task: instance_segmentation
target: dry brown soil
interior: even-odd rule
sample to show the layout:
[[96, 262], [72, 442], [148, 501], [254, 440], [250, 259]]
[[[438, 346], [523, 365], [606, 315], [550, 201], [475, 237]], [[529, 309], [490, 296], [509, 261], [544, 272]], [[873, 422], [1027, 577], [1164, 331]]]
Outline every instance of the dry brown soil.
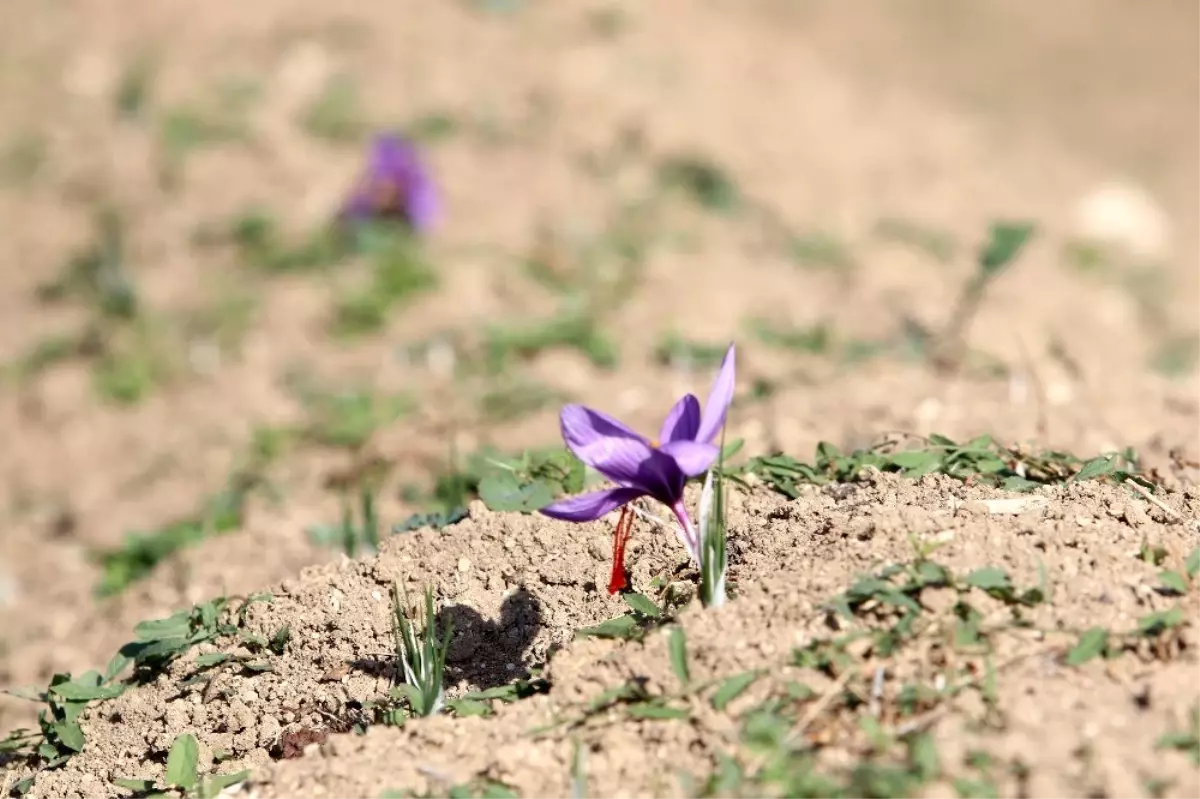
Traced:
[[[1196, 337], [1200, 303], [1198, 6], [1184, 0], [963, 4], [918, 0], [876, 5], [799, 2], [624, 3], [158, 2], [134, 12], [115, 0], [10, 0], [0, 7], [0, 214], [7, 224], [0, 252], [0, 360], [8, 364], [84, 321], [84, 305], [40, 303], [34, 294], [92, 237], [91, 214], [107, 202], [127, 219], [127, 261], [171, 374], [140, 403], [122, 408], [98, 398], [88, 360], [72, 359], [0, 385], [5, 446], [0, 454], [0, 687], [45, 684], [54, 673], [102, 666], [138, 623], [219, 595], [273, 590], [275, 604], [254, 606], [247, 623], [263, 633], [290, 624], [293, 641], [268, 675], [229, 675], [215, 699], [178, 685], [189, 663], [88, 713], [86, 751], [36, 781], [35, 795], [113, 794], [112, 777], [156, 777], [175, 733], [196, 731], [207, 767], [216, 748], [253, 770], [252, 795], [378, 795], [383, 788], [439, 791], [483, 773], [529, 795], [566, 795], [576, 740], [586, 749], [588, 795], [671, 795], [685, 789], [676, 772], [704, 777], [738, 741], [737, 715], [799, 680], [815, 695], [796, 704], [798, 737], [822, 720], [821, 768], [833, 772], [866, 756], [863, 714], [832, 701], [831, 678], [789, 664], [789, 650], [829, 632], [817, 606], [878, 565], [913, 557], [909, 534], [943, 541], [935, 557], [957, 573], [1002, 565], [1023, 588], [1047, 580], [1051, 600], [1028, 611], [1030, 630], [1013, 630], [1010, 609], [980, 595], [978, 606], [997, 622], [994, 693], [973, 687], [927, 720], [946, 772], [921, 790], [948, 795], [977, 748], [1001, 762], [989, 777], [1004, 795], [1145, 795], [1160, 777], [1170, 796], [1200, 793], [1195, 765], [1152, 746], [1196, 705], [1196, 585], [1180, 600], [1190, 620], [1167, 648], [1067, 669], [1060, 658], [1081, 628], [1125, 629], [1168, 604], [1139, 548], [1162, 545], [1175, 568], [1196, 544], [1197, 379], [1193, 368], [1170, 376], [1151, 364], [1168, 342]], [[680, 390], [703, 391], [710, 372], [655, 357], [664, 334], [710, 343], [738, 338], [743, 391], [728, 430], [752, 455], [778, 449], [807, 459], [819, 440], [860, 447], [891, 431], [998, 439], [1088, 455], [1133, 445], [1166, 482], [1162, 499], [1182, 520], [1123, 487], [1093, 484], [1043, 489], [1044, 502], [1015, 517], [988, 514], [968, 501], [1000, 494], [941, 478], [876, 480], [790, 502], [761, 490], [737, 497], [732, 521], [739, 597], [721, 611], [683, 610], [696, 683], [755, 667], [769, 672], [724, 714], [702, 693], [682, 698], [692, 722], [631, 721], [618, 709], [533, 737], [532, 728], [577, 717], [597, 693], [636, 676], [654, 693], [676, 691], [662, 634], [638, 642], [574, 641], [574, 631], [622, 612], [604, 590], [608, 529], [473, 509], [463, 525], [388, 540], [379, 558], [352, 563], [308, 540], [305, 527], [337, 518], [339, 497], [327, 484], [357, 463], [350, 452], [301, 443], [269, 467], [272, 492], [254, 493], [240, 528], [182, 551], [116, 597], [96, 598], [96, 552], [184, 515], [223, 486], [262, 430], [308, 419], [296, 382], [408, 394], [410, 410], [372, 435], [367, 450], [389, 466], [379, 511], [389, 522], [426, 506], [399, 488], [427, 484], [448, 453], [555, 443], [554, 404], [501, 422], [481, 409], [494, 384], [409, 351], [432, 336], [476, 346], [484, 330], [551, 316], [564, 304], [523, 266], [553, 240], [570, 275], [585, 244], [604, 251], [589, 279], [620, 294], [600, 321], [620, 349], [615, 370], [563, 348], [536, 353], [502, 376], [599, 406], [648, 431]], [[447, 217], [427, 245], [441, 285], [397, 310], [378, 334], [350, 341], [329, 334], [329, 308], [359, 273], [253, 276], [231, 248], [197, 247], [195, 232], [261, 202], [296, 236], [321, 223], [353, 179], [367, 130], [437, 118], [454, 123], [427, 151], [446, 198]], [[338, 726], [348, 704], [383, 692], [387, 675], [357, 671], [323, 680], [346, 660], [379, 658], [390, 650], [386, 588], [394, 577], [415, 588], [428, 578], [462, 622], [451, 669], [457, 693], [503, 682], [542, 665], [552, 689], [482, 718], [442, 719], [330, 738], [303, 757], [275, 760], [286, 735]], [[801, 328], [826, 322], [840, 338], [896, 337], [906, 319], [941, 325], [973, 267], [973, 252], [995, 218], [1031, 219], [1039, 226], [1033, 243], [995, 283], [968, 330], [969, 344], [1006, 368], [945, 375], [901, 356], [855, 361], [765, 346], [747, 333], [752, 317]], [[933, 653], [947, 602], [929, 597], [931, 629], [890, 658], [856, 650], [851, 686], [885, 666], [884, 706], [905, 682], [985, 670], [981, 660]], [[652, 164], [675, 154], [695, 154], [726, 170], [748, 201], [740, 212], [718, 215], [657, 191]], [[1131, 230], [1099, 267], [1072, 255], [1082, 201], [1115, 180], [1152, 197], [1150, 217], [1124, 206], [1090, 227]], [[172, 188], [159, 179], [170, 115], [206, 119], [235, 114], [234, 134], [189, 148]], [[354, 83], [360, 125], [338, 142], [323, 141], [302, 119], [340, 75]], [[683, 563], [670, 538], [645, 529], [638, 534], [632, 577], [639, 590]], [[141, 116], [120, 117], [113, 97], [139, 62], [154, 64]], [[0, 695], [0, 734], [35, 720], [32, 703]], [[638, 267], [624, 270], [611, 241], [632, 226], [646, 243]], [[749, 207], [783, 221], [802, 237], [798, 253], [785, 247]], [[14, 764], [0, 774], [5, 791], [26, 773]]]

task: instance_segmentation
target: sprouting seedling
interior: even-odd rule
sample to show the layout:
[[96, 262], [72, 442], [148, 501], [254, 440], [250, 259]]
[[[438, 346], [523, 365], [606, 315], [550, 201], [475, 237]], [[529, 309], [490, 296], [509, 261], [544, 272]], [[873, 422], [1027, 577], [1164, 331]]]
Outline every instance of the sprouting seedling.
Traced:
[[365, 549], [368, 553], [377, 553], [380, 541], [378, 514], [375, 509], [373, 489], [362, 485], [360, 495], [359, 512], [359, 520], [356, 522], [350, 502], [343, 497], [342, 504], [342, 516], [338, 523], [317, 525], [308, 528], [309, 537], [316, 543], [325, 545], [340, 546], [349, 558], [355, 558], [361, 549]]
[[562, 435], [567, 446], [575, 456], [613, 482], [616, 486], [554, 503], [542, 509], [542, 513], [553, 518], [577, 522], [593, 521], [642, 497], [651, 497], [669, 507], [678, 521], [677, 535], [695, 564], [702, 564], [700, 537], [683, 503], [684, 487], [688, 479], [707, 472], [719, 458], [720, 448], [714, 443], [724, 424], [735, 386], [735, 346], [730, 344], [702, 412], [698, 398], [688, 393], [672, 407], [661, 427], [658, 441], [651, 441], [604, 413], [578, 405], [565, 405], [560, 416]]
[[991, 226], [988, 239], [981, 249], [977, 262], [977, 269], [965, 285], [952, 311], [949, 321], [940, 336], [933, 362], [944, 368], [953, 368], [961, 359], [965, 331], [971, 320], [977, 312], [987, 289], [995, 278], [1014, 260], [1033, 234], [1035, 226], [1026, 222], [997, 222]]
[[[250, 772], [246, 770], [231, 774], [219, 775], [201, 775], [199, 769], [199, 745], [195, 736], [186, 732], [176, 737], [168, 754], [164, 783], [168, 790], [175, 791], [186, 799], [214, 799], [227, 788], [247, 780]], [[118, 778], [113, 781], [115, 785], [133, 791], [137, 794], [162, 796], [167, 795], [155, 792], [155, 780]]]
[[354, 222], [394, 218], [406, 222], [415, 233], [422, 234], [431, 229], [439, 217], [440, 203], [436, 187], [428, 168], [422, 161], [415, 146], [397, 134], [380, 134], [372, 143], [366, 168], [341, 211], [342, 220]]
[[406, 603], [402, 601], [398, 587], [394, 582], [391, 594], [394, 619], [393, 630], [396, 641], [397, 654], [401, 662], [405, 684], [399, 688], [407, 697], [414, 712], [421, 716], [430, 716], [439, 712], [444, 703], [443, 681], [446, 657], [452, 633], [452, 624], [448, 623], [439, 639], [432, 588], [425, 588], [425, 614], [424, 627], [419, 635], [413, 622], [408, 618]]

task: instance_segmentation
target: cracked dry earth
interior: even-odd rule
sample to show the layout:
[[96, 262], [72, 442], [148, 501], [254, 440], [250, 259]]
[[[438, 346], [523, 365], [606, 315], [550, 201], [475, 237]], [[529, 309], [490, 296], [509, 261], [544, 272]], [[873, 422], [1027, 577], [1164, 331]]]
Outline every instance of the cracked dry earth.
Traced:
[[[764, 703], [781, 700], [815, 753], [815, 770], [835, 776], [870, 753], [861, 720], [870, 714], [886, 729], [927, 728], [937, 749], [942, 772], [919, 792], [941, 797], [959, 780], [980, 778], [979, 751], [992, 758], [988, 775], [1002, 795], [1141, 796], [1152, 779], [1170, 796], [1196, 796], [1200, 780], [1184, 752], [1154, 748], [1160, 735], [1183, 729], [1197, 701], [1197, 587], [1174, 599], [1154, 591], [1158, 568], [1139, 556], [1145, 546], [1162, 549], [1161, 568], [1179, 568], [1198, 540], [1190, 520], [1200, 514], [1200, 493], [1192, 483], [1159, 494], [1170, 512], [1121, 486], [1085, 482], [1045, 488], [1019, 499], [936, 475], [910, 480], [870, 471], [855, 483], [806, 488], [795, 501], [759, 489], [733, 492], [729, 511], [732, 602], [707, 611], [681, 591], [689, 576], [674, 539], [642, 522], [630, 547], [632, 586], [658, 600], [666, 590], [684, 598], [676, 620], [685, 628], [693, 693], [680, 692], [663, 629], [652, 629], [642, 640], [576, 639], [575, 631], [621, 614], [626, 606], [605, 591], [611, 530], [604, 522], [575, 526], [536, 516], [492, 513], [475, 502], [466, 521], [446, 529], [388, 538], [378, 558], [314, 567], [271, 588], [274, 601], [250, 604], [243, 627], [264, 637], [289, 626], [291, 639], [266, 673], [218, 672], [218, 688], [193, 680], [196, 656], [213, 651], [238, 652], [238, 637], [203, 644], [148, 682], [85, 712], [86, 749], [60, 769], [40, 774], [29, 796], [121, 796], [112, 778], [161, 778], [166, 752], [177, 734], [193, 731], [200, 740], [201, 771], [251, 769], [250, 781], [233, 790], [244, 796], [376, 796], [391, 788], [436, 794], [479, 777], [498, 780], [525, 796], [569, 795], [574, 774], [593, 796], [672, 796], [699, 786], [727, 754], [751, 769], [757, 755], [739, 743], [739, 724]], [[388, 593], [393, 580], [413, 594], [430, 581], [456, 628], [448, 660], [452, 696], [510, 683], [537, 668], [550, 687], [481, 717], [409, 720], [403, 728], [372, 726], [365, 735], [340, 732], [365, 703], [385, 697], [393, 660]], [[826, 612], [823, 603], [887, 564], [911, 562], [919, 550], [960, 579], [985, 565], [1004, 569], [1018, 591], [1040, 587], [1046, 601], [1019, 608], [977, 589], [930, 585], [919, 592], [920, 620], [892, 652], [870, 637], [850, 642], [837, 668], [821, 669], [793, 654], [860, 629], [881, 629], [896, 619], [881, 605], [850, 620]], [[1118, 656], [1069, 667], [1063, 658], [1085, 628], [1135, 629], [1139, 618], [1179, 603], [1188, 620], [1161, 640], [1138, 642]], [[628, 682], [687, 710], [686, 719], [631, 719], [620, 704], [588, 712], [598, 696]], [[952, 642], [955, 608], [965, 601], [980, 614], [991, 656]], [[903, 686], [962, 685], [962, 691], [901, 715]], [[752, 669], [762, 674], [719, 713], [711, 704], [713, 685]], [[20, 770], [4, 776], [6, 789], [24, 775]], [[575, 767], [575, 746], [582, 748], [584, 768]]]

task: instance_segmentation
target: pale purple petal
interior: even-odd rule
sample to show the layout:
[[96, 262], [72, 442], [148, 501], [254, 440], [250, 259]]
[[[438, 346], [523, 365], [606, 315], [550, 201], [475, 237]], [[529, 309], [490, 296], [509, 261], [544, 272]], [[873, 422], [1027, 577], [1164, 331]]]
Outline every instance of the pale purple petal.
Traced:
[[688, 393], [678, 401], [670, 410], [660, 429], [659, 440], [661, 444], [679, 440], [695, 440], [696, 434], [699, 428], [701, 416], [699, 400], [693, 395]]
[[700, 425], [695, 440], [704, 443], [712, 443], [724, 425], [728, 409], [732, 401], [735, 385], [735, 347], [732, 343], [727, 351], [703, 409]]
[[641, 489], [622, 487], [589, 493], [556, 502], [540, 510], [542, 514], [558, 519], [575, 522], [584, 522], [594, 520], [646, 494]]
[[637, 484], [637, 478], [643, 463], [651, 457], [652, 450], [647, 440], [618, 421], [600, 412], [578, 405], [572, 404], [563, 407], [560, 416], [560, 424], [564, 441], [570, 450], [582, 461], [615, 482], [623, 484]]
[[665, 444], [660, 448], [660, 452], [671, 457], [686, 476], [695, 477], [709, 470], [719, 455], [719, 449], [716, 445], [687, 440], [679, 440]]

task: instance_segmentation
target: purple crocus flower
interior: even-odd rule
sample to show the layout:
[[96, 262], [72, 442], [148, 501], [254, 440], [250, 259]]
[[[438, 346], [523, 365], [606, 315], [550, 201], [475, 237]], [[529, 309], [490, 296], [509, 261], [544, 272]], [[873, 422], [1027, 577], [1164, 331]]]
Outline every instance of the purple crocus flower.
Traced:
[[421, 160], [415, 146], [397, 134], [377, 135], [372, 143], [366, 169], [341, 212], [342, 218], [353, 221], [362, 221], [381, 218], [399, 218], [408, 223], [416, 233], [426, 233], [439, 217], [440, 205], [438, 194], [430, 173]]
[[672, 407], [662, 425], [658, 440], [651, 441], [604, 413], [578, 405], [567, 405], [561, 410], [560, 422], [564, 441], [574, 455], [613, 482], [616, 486], [554, 503], [542, 509], [542, 513], [553, 518], [577, 522], [592, 521], [640, 497], [648, 496], [670, 507], [680, 524], [680, 539], [694, 560], [699, 564], [699, 544], [696, 533], [683, 503], [683, 490], [688, 478], [700, 475], [711, 468], [720, 453], [715, 441], [725, 421], [735, 386], [735, 346], [730, 344], [703, 410], [694, 394], [687, 394]]

